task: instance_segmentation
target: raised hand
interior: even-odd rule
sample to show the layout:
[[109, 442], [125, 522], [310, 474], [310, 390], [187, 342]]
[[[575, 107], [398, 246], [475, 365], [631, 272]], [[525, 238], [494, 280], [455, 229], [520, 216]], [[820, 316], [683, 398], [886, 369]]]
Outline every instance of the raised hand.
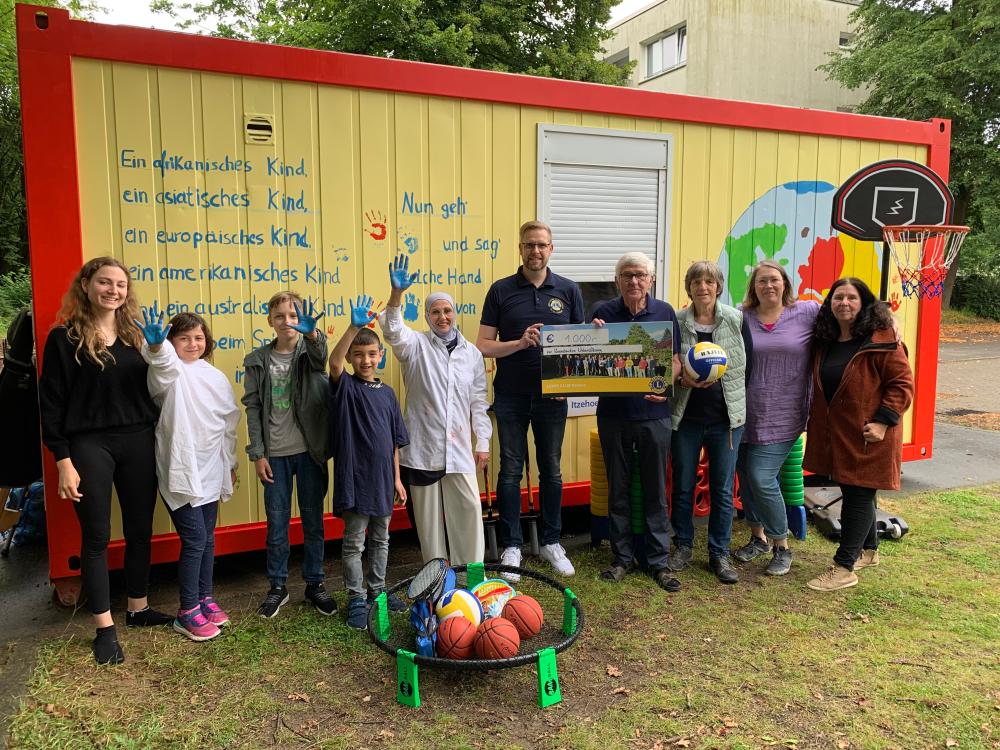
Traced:
[[156, 303], [150, 308], [142, 308], [143, 324], [133, 318], [134, 324], [140, 331], [150, 347], [162, 345], [166, 339], [171, 327], [169, 323], [165, 328], [163, 324], [164, 313], [159, 311]]
[[419, 272], [415, 272], [411, 275], [408, 270], [409, 259], [405, 254], [399, 253], [393, 262], [389, 264], [389, 273], [392, 289], [405, 290], [413, 284], [419, 276]]
[[373, 316], [371, 312], [371, 307], [373, 303], [373, 298], [369, 296], [358, 295], [356, 302], [349, 300], [351, 315], [351, 326], [361, 328], [367, 326]]
[[315, 314], [315, 309], [311, 299], [307, 299], [301, 308], [297, 303], [293, 302], [293, 306], [297, 316], [297, 323], [288, 325], [290, 327], [305, 336], [309, 336], [316, 330], [318, 320], [322, 318], [325, 313]]

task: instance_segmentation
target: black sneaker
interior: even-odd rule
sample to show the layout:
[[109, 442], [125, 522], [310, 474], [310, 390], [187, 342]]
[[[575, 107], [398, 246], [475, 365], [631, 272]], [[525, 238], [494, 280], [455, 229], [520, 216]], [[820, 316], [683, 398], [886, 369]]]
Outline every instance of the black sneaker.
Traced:
[[672, 593], [681, 590], [681, 583], [671, 572], [669, 568], [662, 568], [653, 572], [652, 576], [658, 585], [665, 590]]
[[326, 592], [324, 584], [320, 583], [308, 584], [305, 589], [305, 599], [313, 604], [317, 611], [326, 616], [330, 616], [337, 613], [338, 607], [335, 599]]
[[259, 607], [257, 611], [261, 617], [270, 619], [276, 616], [279, 612], [281, 607], [289, 601], [289, 596], [286, 586], [272, 586], [265, 598]]
[[367, 624], [368, 607], [365, 599], [359, 596], [350, 599], [348, 603], [348, 610], [347, 623], [348, 627], [358, 630], [367, 630]]
[[684, 545], [676, 545], [669, 556], [667, 566], [671, 570], [676, 572], [683, 570], [691, 561], [693, 557], [693, 551], [692, 547]]
[[793, 554], [791, 548], [781, 548], [775, 547], [772, 559], [765, 570], [765, 574], [773, 576], [780, 576], [788, 574], [790, 570], [792, 562]]
[[739, 580], [739, 574], [733, 566], [728, 556], [719, 556], [710, 559], [710, 567], [720, 582], [727, 584], [736, 584]]
[[[387, 606], [390, 612], [402, 612], [408, 609], [409, 605], [395, 594], [388, 594], [387, 599]], [[380, 592], [375, 592], [369, 591], [367, 594], [366, 602], [369, 607], [373, 605]]]
[[737, 560], [744, 563], [749, 562], [771, 551], [771, 545], [755, 536], [753, 534], [748, 543], [733, 552], [733, 556]]
[[126, 625], [131, 628], [140, 627], [150, 627], [166, 625], [171, 625], [174, 620], [174, 616], [157, 611], [147, 606], [145, 609], [135, 612], [131, 611], [127, 611], [126, 616]]
[[96, 663], [104, 665], [113, 664], [121, 664], [126, 660], [117, 638], [114, 625], [103, 628], [98, 628], [92, 644], [92, 648]]

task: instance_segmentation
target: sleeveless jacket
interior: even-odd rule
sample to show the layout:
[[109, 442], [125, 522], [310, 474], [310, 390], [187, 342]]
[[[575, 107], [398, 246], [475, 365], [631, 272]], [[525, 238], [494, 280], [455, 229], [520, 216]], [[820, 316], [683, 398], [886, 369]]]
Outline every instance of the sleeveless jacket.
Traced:
[[[717, 302], [715, 314], [717, 325], [712, 337], [713, 342], [723, 348], [727, 355], [727, 368], [721, 380], [723, 394], [729, 417], [731, 430], [744, 425], [746, 421], [746, 392], [745, 383], [746, 353], [742, 333], [742, 313], [733, 307]], [[681, 332], [680, 357], [683, 364], [689, 349], [699, 341], [695, 325], [695, 313], [693, 304], [676, 312]], [[675, 430], [680, 426], [691, 393], [690, 389], [678, 386], [673, 399], [672, 425]]]

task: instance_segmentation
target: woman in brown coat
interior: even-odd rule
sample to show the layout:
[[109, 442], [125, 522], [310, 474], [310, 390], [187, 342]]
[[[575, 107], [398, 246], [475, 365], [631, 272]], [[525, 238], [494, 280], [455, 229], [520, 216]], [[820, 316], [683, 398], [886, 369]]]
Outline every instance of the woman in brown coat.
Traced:
[[841, 539], [831, 569], [806, 584], [817, 591], [832, 591], [857, 585], [856, 569], [878, 565], [875, 519], [877, 489], [899, 489], [902, 436], [901, 417], [912, 401], [913, 377], [903, 344], [897, 340], [889, 310], [859, 278], [846, 277], [834, 282], [818, 314], [814, 336], [813, 397], [808, 425], [804, 469], [831, 477], [840, 484], [843, 496], [841, 515]]

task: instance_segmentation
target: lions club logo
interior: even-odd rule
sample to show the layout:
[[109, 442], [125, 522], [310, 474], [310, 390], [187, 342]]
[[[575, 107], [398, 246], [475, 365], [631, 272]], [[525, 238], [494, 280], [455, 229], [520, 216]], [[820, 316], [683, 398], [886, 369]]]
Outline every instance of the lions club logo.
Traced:
[[649, 386], [651, 391], [658, 394], [666, 391], [666, 381], [662, 378], [658, 377], [650, 380]]
[[548, 307], [552, 313], [557, 314], [562, 313], [565, 308], [563, 301], [557, 298], [550, 298], [548, 303]]

